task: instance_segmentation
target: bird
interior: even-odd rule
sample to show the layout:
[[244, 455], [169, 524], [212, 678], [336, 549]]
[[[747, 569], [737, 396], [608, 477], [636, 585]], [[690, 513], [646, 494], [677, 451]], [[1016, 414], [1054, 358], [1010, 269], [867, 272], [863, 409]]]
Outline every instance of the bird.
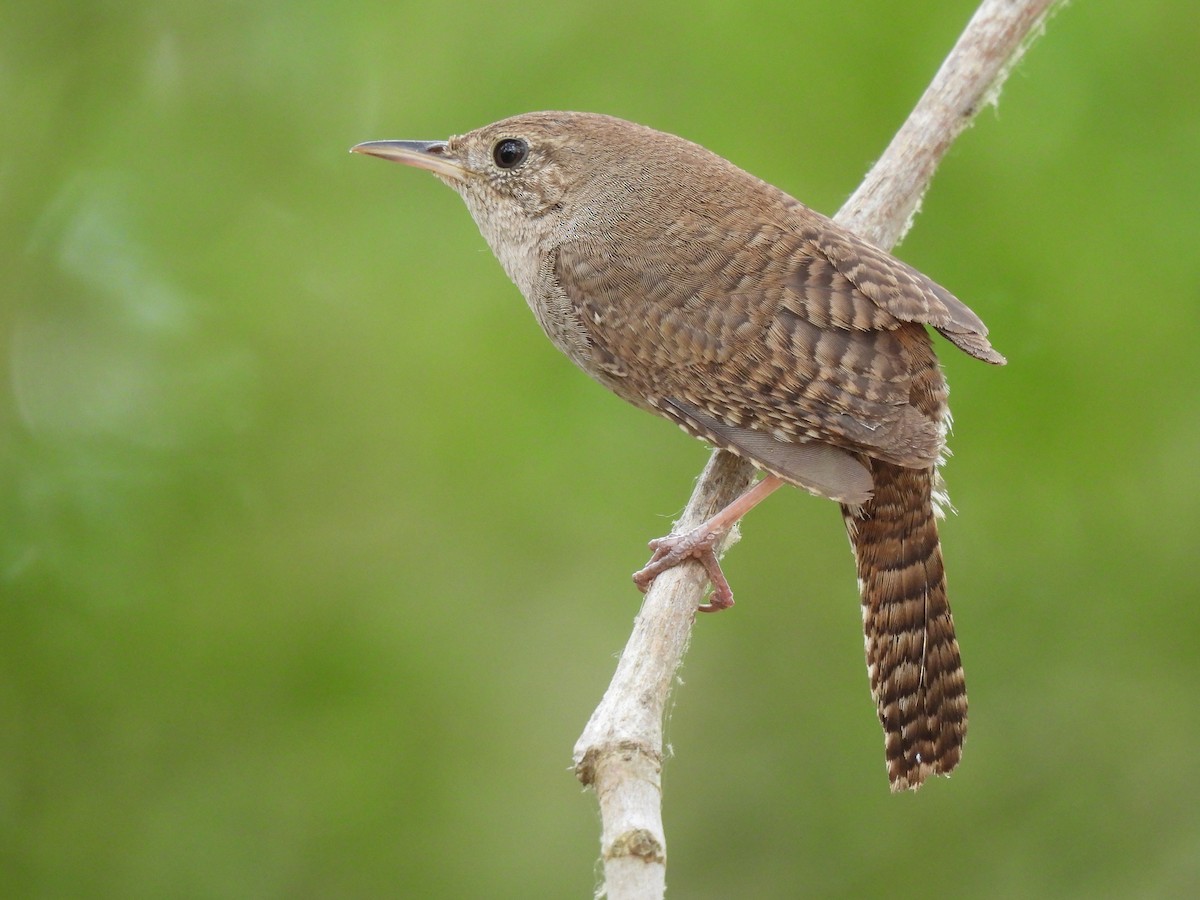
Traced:
[[643, 592], [662, 570], [693, 560], [703, 565], [714, 590], [702, 612], [728, 608], [734, 598], [713, 549], [742, 514], [786, 483], [839, 503], [856, 560], [870, 688], [885, 735], [885, 761], [892, 791], [918, 788], [931, 775], [948, 775], [960, 761], [968, 724], [965, 680], [948, 597], [937, 520], [947, 502], [940, 473], [950, 421], [948, 391], [929, 328], [975, 359], [1002, 366], [982, 320], [953, 294], [913, 268], [773, 186], [696, 143], [635, 123], [596, 113], [546, 111], [516, 115], [444, 141], [367, 141], [350, 149], [431, 172], [460, 195], [483, 236], [553, 344], [589, 376], [633, 405], [669, 420], [695, 438], [748, 459], [764, 476], [739, 499], [691, 532], [652, 540], [653, 557], [633, 578]]

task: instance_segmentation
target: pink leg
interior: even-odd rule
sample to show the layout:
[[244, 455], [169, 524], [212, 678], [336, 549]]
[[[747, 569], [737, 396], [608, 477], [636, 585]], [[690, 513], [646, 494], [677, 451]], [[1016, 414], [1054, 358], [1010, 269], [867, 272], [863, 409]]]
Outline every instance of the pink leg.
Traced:
[[713, 612], [730, 607], [734, 603], [732, 591], [722, 571], [714, 547], [736, 522], [784, 483], [780, 478], [769, 474], [709, 519], [685, 534], [673, 534], [650, 541], [649, 546], [654, 552], [646, 566], [633, 575], [634, 582], [642, 592], [647, 591], [650, 585], [659, 574], [689, 559], [695, 559], [703, 566], [713, 587], [712, 601], [697, 608], [702, 612]]

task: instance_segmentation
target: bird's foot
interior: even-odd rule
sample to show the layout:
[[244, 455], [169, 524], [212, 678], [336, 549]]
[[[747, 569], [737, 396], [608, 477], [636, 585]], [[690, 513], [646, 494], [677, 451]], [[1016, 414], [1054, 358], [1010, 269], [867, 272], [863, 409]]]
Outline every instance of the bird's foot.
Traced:
[[647, 565], [633, 575], [634, 582], [644, 594], [657, 576], [687, 560], [694, 559], [703, 566], [713, 587], [713, 593], [709, 602], [697, 607], [699, 612], [716, 612], [728, 608], [734, 604], [733, 594], [729, 584], [722, 571], [714, 549], [726, 531], [714, 530], [706, 523], [685, 534], [673, 534], [648, 542], [653, 555]]

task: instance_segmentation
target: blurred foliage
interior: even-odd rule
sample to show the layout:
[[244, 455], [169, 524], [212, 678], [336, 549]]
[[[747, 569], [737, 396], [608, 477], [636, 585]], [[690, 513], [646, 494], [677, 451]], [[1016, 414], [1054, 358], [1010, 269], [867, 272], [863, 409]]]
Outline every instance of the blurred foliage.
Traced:
[[[0, 893], [25, 897], [585, 897], [596, 884], [597, 814], [568, 771], [571, 746], [604, 688], [640, 598], [627, 578], [682, 504], [707, 452], [673, 428], [606, 395], [550, 348], [453, 195], [427, 175], [345, 153], [361, 139], [440, 137], [532, 108], [605, 110], [694, 138], [827, 212], [837, 208], [910, 109], [973, 10], [973, 1], [651, 4], [157, 3], [8, 3], [0, 14], [0, 340]], [[836, 509], [792, 490], [754, 512], [726, 566], [740, 598], [735, 611], [700, 621], [673, 708], [666, 782], [673, 897], [1193, 896], [1200, 892], [1200, 813], [1192, 769], [1200, 743], [1197, 552], [1200, 530], [1199, 255], [1200, 80], [1192, 2], [1094, 0], [1068, 6], [944, 165], [900, 254], [951, 288], [984, 317], [1011, 365], [996, 371], [945, 348], [958, 427], [948, 476], [959, 511], [943, 532], [972, 702], [971, 736], [960, 773], [913, 796], [888, 795], [879, 729], [868, 697], [851, 560]]]

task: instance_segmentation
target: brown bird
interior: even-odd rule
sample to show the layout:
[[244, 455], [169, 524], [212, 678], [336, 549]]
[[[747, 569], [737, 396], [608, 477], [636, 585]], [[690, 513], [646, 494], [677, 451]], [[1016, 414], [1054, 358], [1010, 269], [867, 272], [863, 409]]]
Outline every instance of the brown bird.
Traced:
[[948, 774], [959, 761], [968, 723], [965, 684], [948, 600], [935, 516], [945, 499], [938, 474], [950, 418], [945, 384], [926, 324], [979, 360], [1002, 365], [981, 320], [954, 296], [911, 267], [695, 143], [615, 118], [586, 113], [540, 112], [512, 117], [446, 141], [377, 141], [359, 144], [353, 150], [429, 170], [463, 197], [477, 225], [551, 341], [586, 373], [627, 401], [672, 421], [697, 438], [751, 460], [767, 476], [727, 508], [692, 532], [653, 540], [654, 557], [634, 578], [643, 591], [660, 572], [689, 558], [703, 563], [715, 590], [706, 611], [728, 607], [734, 600], [712, 548], [737, 519], [783, 482], [840, 503], [857, 560], [871, 689], [884, 731], [891, 789], [917, 788], [929, 774]]

